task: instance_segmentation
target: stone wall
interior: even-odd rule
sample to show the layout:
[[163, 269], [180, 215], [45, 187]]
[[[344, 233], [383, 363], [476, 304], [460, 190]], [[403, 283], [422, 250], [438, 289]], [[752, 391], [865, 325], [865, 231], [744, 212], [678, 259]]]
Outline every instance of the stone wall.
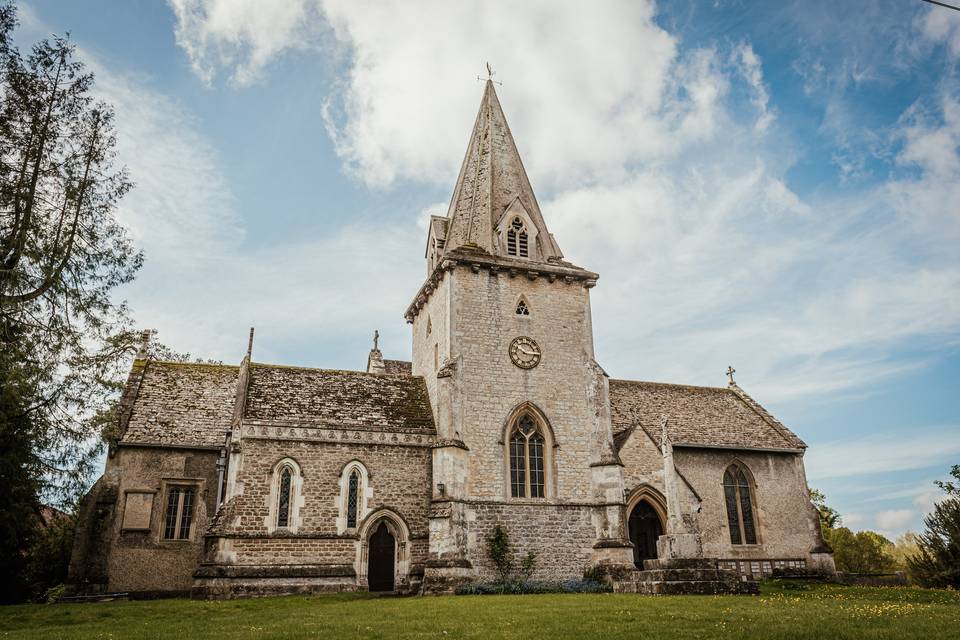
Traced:
[[[458, 371], [460, 395], [459, 433], [469, 450], [469, 498], [509, 499], [504, 438], [505, 423], [514, 408], [525, 401], [535, 404], [544, 414], [554, 434], [553, 469], [548, 478], [548, 499], [587, 501], [593, 498], [589, 464], [600, 458], [595, 422], [598, 409], [589, 403], [588, 389], [592, 376], [592, 332], [588, 289], [580, 282], [549, 281], [545, 276], [532, 281], [526, 274], [493, 276], [489, 271], [459, 267], [451, 273], [451, 351], [462, 358], [462, 371]], [[513, 338], [526, 335], [537, 342], [543, 355], [538, 367], [524, 370], [512, 364], [508, 350]], [[530, 316], [516, 315], [515, 310], [522, 294], [530, 308]]]
[[584, 569], [592, 564], [593, 546], [595, 542], [594, 507], [581, 505], [472, 503], [467, 505], [468, 557], [475, 570], [475, 580], [492, 581], [498, 579], [494, 566], [487, 554], [487, 542], [497, 524], [504, 527], [515, 550], [515, 564], [518, 570], [521, 559], [531, 550], [537, 555], [535, 570], [532, 576], [533, 580], [562, 580], [581, 577]]
[[340, 513], [340, 478], [343, 468], [352, 461], [359, 460], [369, 473], [365, 513], [359, 514], [359, 519], [380, 508], [389, 508], [405, 519], [413, 536], [425, 536], [427, 532], [427, 513], [430, 496], [430, 449], [426, 446], [364, 445], [295, 441], [284, 441], [244, 437], [243, 442], [243, 466], [238, 477], [243, 486], [242, 505], [236, 513], [238, 520], [229, 527], [232, 534], [268, 534], [268, 517], [270, 512], [271, 482], [274, 468], [282, 459], [290, 458], [298, 464], [302, 473], [302, 491], [301, 522], [296, 533], [300, 535], [326, 534], [337, 535], [337, 519]]
[[[788, 558], [808, 559], [821, 542], [819, 533], [817, 512], [809, 500], [802, 456], [798, 454], [675, 448], [674, 452], [676, 464], [703, 499], [698, 520], [700, 525], [704, 552], [706, 557], [737, 559]], [[752, 475], [759, 543], [755, 545], [731, 545], [722, 484], [724, 471], [734, 461], [740, 462]]]
[[[107, 461], [105, 472], [82, 504], [70, 580], [78, 591], [130, 592], [143, 594], [188, 592], [192, 585], [192, 576], [202, 551], [203, 536], [216, 503], [218, 451], [165, 448], [122, 446]], [[167, 486], [171, 484], [193, 484], [197, 490], [190, 536], [185, 540], [163, 540], [163, 532]]]
[[[242, 455], [233, 454], [238, 494], [230, 498], [214, 527], [193, 589], [194, 597], [215, 598], [303, 591], [313, 592], [364, 589], [367, 585], [367, 542], [374, 527], [385, 517], [396, 540], [395, 588], [400, 591], [418, 591], [428, 553], [428, 514], [431, 482], [431, 437], [426, 444], [383, 444], [305, 441], [246, 435], [242, 441]], [[274, 483], [275, 470], [281, 461], [292, 461], [297, 467], [290, 527], [277, 529], [275, 523], [276, 489]], [[359, 468], [364, 470], [356, 527], [346, 527], [342, 476], [345, 469]]]
[[[412, 327], [412, 375], [423, 376], [426, 382], [436, 422], [437, 416], [437, 371], [450, 355], [449, 306], [451, 276], [445, 272], [425, 305], [413, 320]], [[437, 358], [437, 366], [435, 366], [434, 353], [436, 349]], [[428, 324], [430, 328], [429, 335], [427, 331]]]

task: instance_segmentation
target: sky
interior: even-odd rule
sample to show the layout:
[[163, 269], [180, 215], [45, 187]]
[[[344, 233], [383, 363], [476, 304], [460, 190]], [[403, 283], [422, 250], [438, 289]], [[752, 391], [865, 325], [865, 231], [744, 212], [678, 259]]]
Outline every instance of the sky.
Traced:
[[496, 70], [497, 90], [547, 223], [568, 260], [602, 274], [592, 300], [597, 358], [611, 377], [721, 386], [731, 364], [738, 383], [807, 442], [806, 473], [853, 529], [874, 529], [890, 537], [922, 528], [922, 518], [941, 495], [933, 484], [960, 460], [960, 14], [916, 0], [701, 1], [358, 2], [354, 0], [21, 0], [21, 45], [67, 30], [96, 78], [96, 92], [116, 108], [120, 157], [136, 184], [117, 212], [147, 259], [137, 281], [118, 290], [140, 326], [158, 329], [160, 340], [177, 350], [234, 364], [243, 357], [248, 327], [256, 326], [254, 358], [261, 362], [362, 370], [375, 328], [386, 358], [410, 358], [410, 332], [401, 315], [425, 277], [424, 247], [429, 214], [445, 214], [480, 99], [486, 61]]

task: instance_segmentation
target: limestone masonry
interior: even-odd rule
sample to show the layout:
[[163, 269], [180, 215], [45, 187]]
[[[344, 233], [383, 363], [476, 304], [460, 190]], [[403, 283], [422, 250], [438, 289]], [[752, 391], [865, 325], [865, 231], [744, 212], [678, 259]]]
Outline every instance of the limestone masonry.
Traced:
[[404, 314], [412, 329], [412, 362], [384, 359], [376, 339], [364, 372], [311, 369], [251, 362], [252, 346], [239, 366], [158, 362], [141, 353], [133, 364], [121, 402], [117, 439], [111, 445], [105, 471], [82, 503], [69, 580], [76, 591], [191, 595], [205, 599], [309, 591], [362, 590], [437, 593], [496, 578], [486, 542], [497, 525], [506, 529], [519, 557], [535, 552], [534, 581], [579, 578], [586, 569], [603, 564], [619, 590], [658, 593], [679, 590], [687, 574], [699, 576], [686, 591], [736, 590], [777, 568], [832, 572], [833, 563], [808, 494], [803, 461], [805, 444], [731, 380], [724, 389], [610, 379], [594, 358], [590, 294], [599, 276], [566, 261], [545, 223], [491, 82], [487, 84], [446, 218], [432, 217], [426, 245], [427, 276]]

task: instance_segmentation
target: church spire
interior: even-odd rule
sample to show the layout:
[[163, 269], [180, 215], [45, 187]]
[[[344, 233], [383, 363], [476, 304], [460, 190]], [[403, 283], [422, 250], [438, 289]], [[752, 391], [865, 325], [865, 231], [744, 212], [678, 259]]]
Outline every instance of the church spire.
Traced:
[[[492, 81], [488, 79], [485, 84], [484, 94], [448, 211], [445, 251], [463, 247], [476, 248], [497, 255], [526, 257], [533, 260], [547, 261], [563, 258], [559, 248], [547, 229], [500, 104]], [[518, 253], [517, 239], [507, 239], [509, 223], [519, 219], [523, 226], [523, 254]], [[531, 245], [527, 249], [527, 237]]]

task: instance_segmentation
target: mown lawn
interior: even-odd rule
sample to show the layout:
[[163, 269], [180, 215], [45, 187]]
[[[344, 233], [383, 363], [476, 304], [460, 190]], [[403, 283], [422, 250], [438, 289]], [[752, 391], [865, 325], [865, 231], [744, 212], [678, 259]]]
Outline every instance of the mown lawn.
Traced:
[[172, 600], [0, 607], [0, 638], [39, 638], [45, 640], [84, 638], [264, 639], [269, 638], [544, 638], [823, 638], [960, 638], [960, 593], [899, 588], [870, 588], [817, 585], [803, 591], [767, 584], [759, 596], [690, 596], [650, 597], [622, 594], [560, 594], [554, 595], [379, 598], [364, 593], [306, 597], [299, 596], [217, 602]]

